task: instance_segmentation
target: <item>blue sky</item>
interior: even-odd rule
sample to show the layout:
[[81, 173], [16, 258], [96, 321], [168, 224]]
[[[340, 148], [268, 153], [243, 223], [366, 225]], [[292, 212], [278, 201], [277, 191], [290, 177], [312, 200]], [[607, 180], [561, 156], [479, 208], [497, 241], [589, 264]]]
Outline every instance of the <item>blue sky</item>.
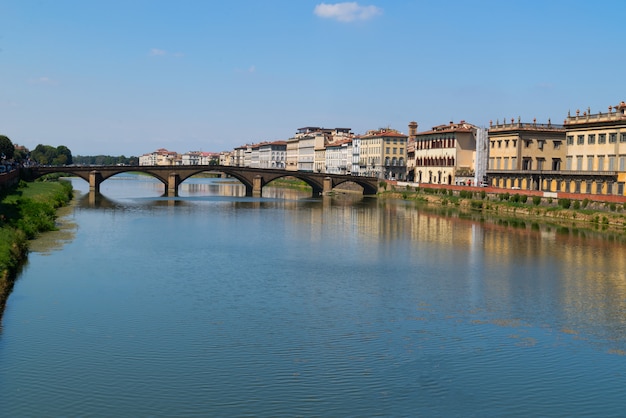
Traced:
[[422, 131], [439, 124], [463, 120], [481, 126], [506, 118], [561, 123], [571, 109], [602, 111], [626, 99], [624, 22], [626, 2], [622, 0], [597, 2], [572, 0], [534, 1], [377, 0], [340, 3], [303, 0], [1, 0], [0, 5], [0, 133], [32, 149], [38, 144], [69, 146], [74, 155], [140, 155], [162, 147], [179, 152], [228, 150], [246, 143], [290, 138], [302, 126], [349, 127], [356, 133], [387, 126], [406, 132], [409, 121], [415, 120]]

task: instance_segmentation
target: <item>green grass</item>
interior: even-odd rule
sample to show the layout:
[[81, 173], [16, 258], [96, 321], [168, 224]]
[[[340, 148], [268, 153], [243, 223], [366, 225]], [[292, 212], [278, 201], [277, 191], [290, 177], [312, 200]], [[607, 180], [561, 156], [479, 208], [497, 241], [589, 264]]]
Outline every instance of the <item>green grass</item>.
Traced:
[[[0, 294], [6, 294], [8, 288], [7, 279], [14, 274], [24, 258], [28, 248], [28, 240], [36, 237], [39, 233], [55, 229], [56, 209], [68, 203], [72, 196], [72, 187], [70, 182], [36, 182], [30, 183], [20, 182], [19, 187], [3, 192], [0, 196], [0, 281]], [[0, 298], [0, 306], [4, 300]]]

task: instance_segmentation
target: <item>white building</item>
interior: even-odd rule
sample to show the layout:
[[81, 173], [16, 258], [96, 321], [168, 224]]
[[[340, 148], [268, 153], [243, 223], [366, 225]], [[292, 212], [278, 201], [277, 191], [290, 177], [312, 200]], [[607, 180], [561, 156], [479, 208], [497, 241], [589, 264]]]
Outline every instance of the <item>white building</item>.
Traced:
[[351, 174], [353, 161], [352, 140], [350, 139], [345, 139], [333, 143], [326, 146], [326, 150], [325, 154], [326, 160], [325, 164], [326, 170], [325, 172], [329, 174]]
[[273, 142], [267, 142], [259, 145], [259, 168], [270, 168], [285, 169], [286, 165], [286, 153], [287, 141], [275, 141]]

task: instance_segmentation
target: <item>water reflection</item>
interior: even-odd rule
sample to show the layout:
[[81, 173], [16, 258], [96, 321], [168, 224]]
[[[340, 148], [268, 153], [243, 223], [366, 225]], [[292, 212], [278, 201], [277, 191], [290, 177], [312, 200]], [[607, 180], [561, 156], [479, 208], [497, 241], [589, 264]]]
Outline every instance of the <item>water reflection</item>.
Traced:
[[[514, 219], [488, 218], [482, 213], [464, 213], [452, 208], [432, 208], [412, 202], [383, 200], [359, 195], [339, 195], [335, 197], [312, 198], [307, 191], [269, 187], [264, 188], [262, 198], [245, 197], [245, 187], [238, 182], [228, 179], [191, 178], [180, 186], [180, 196], [176, 198], [161, 197], [153, 179], [143, 179], [141, 184], [144, 191], [137, 196], [136, 183], [131, 193], [111, 182], [106, 194], [83, 197], [91, 208], [125, 210], [136, 205], [157, 209], [161, 207], [187, 207], [218, 202], [230, 205], [235, 209], [258, 210], [279, 208], [289, 214], [291, 222], [307, 228], [310, 242], [324, 243], [324, 226], [332, 228], [346, 238], [344, 244], [369, 253], [372, 262], [395, 263], [404, 256], [436, 266], [434, 273], [418, 269], [410, 273], [416, 276], [435, 274], [441, 286], [466, 286], [466, 292], [459, 304], [493, 318], [494, 323], [505, 324], [521, 320], [537, 326], [548, 324], [558, 332], [566, 332], [590, 339], [598, 338], [616, 342], [616, 353], [626, 349], [626, 260], [622, 255], [626, 249], [622, 236], [594, 232], [571, 226], [555, 225]], [[450, 274], [450, 266], [455, 266], [459, 269]]]

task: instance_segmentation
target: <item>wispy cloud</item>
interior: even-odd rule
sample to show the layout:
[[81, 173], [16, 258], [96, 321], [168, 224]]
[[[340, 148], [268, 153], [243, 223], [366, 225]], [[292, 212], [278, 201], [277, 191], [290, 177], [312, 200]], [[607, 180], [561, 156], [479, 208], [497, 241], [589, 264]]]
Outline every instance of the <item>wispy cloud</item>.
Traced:
[[50, 78], [46, 76], [41, 76], [43, 77], [32, 78], [27, 81], [31, 84], [55, 85], [59, 84], [58, 83], [57, 81]]
[[151, 56], [167, 56], [180, 57], [184, 56], [184, 54], [179, 52], [171, 53], [165, 50], [157, 48], [152, 48], [149, 52], [150, 57]]
[[251, 66], [244, 70], [237, 68], [236, 67], [235, 72], [240, 73], [247, 73], [251, 74], [256, 72], [256, 68], [255, 65], [251, 65]]
[[168, 53], [164, 50], [155, 48], [152, 48], [150, 51], [149, 55], [152, 56], [164, 56]]
[[321, 18], [334, 19], [343, 22], [361, 21], [368, 20], [383, 13], [382, 9], [373, 5], [365, 6], [360, 5], [356, 2], [344, 2], [342, 3], [329, 4], [323, 3], [315, 5], [314, 14]]

